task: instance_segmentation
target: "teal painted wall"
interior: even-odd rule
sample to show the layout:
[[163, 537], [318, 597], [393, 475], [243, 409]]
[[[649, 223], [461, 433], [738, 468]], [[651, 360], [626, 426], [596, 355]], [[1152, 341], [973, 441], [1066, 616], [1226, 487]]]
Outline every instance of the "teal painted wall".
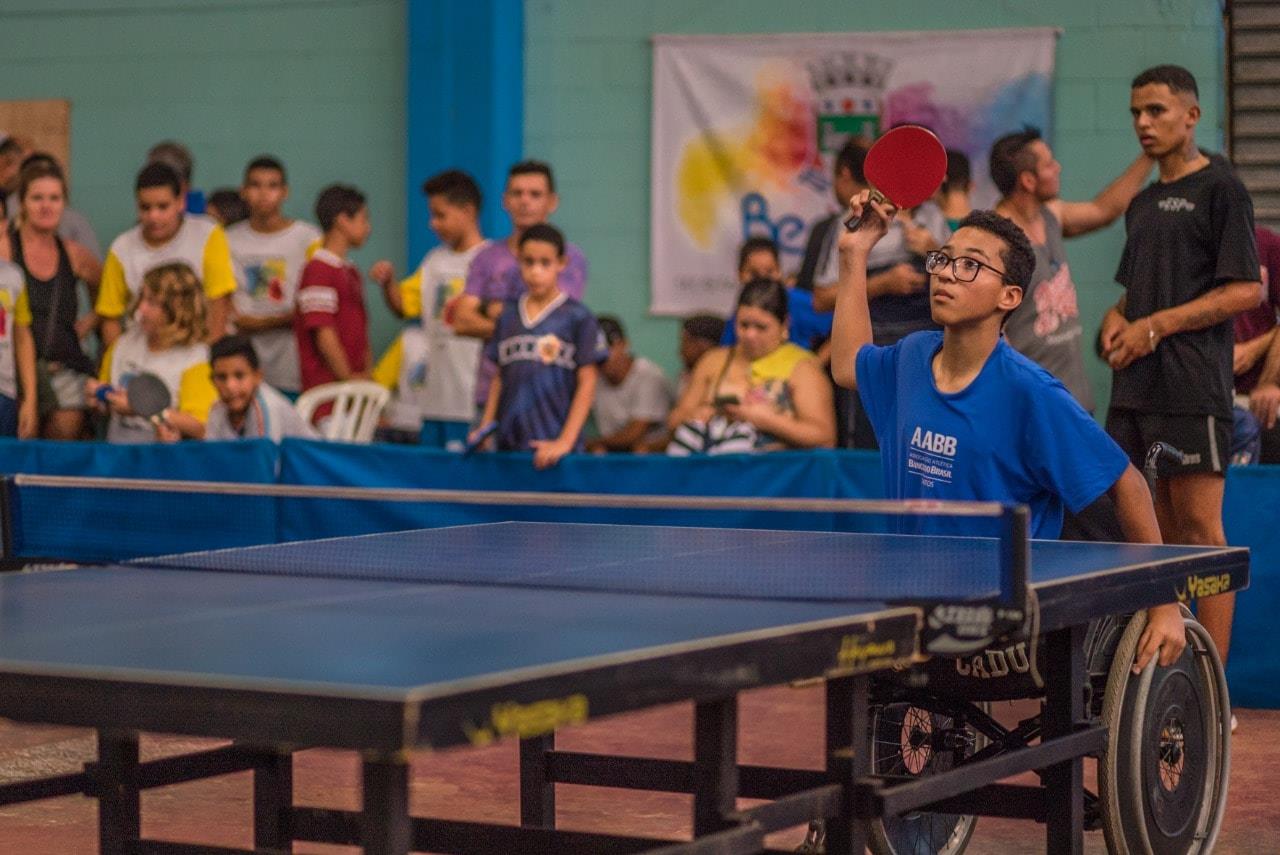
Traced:
[[[312, 206], [320, 188], [338, 180], [357, 184], [367, 194], [374, 230], [369, 244], [353, 257], [364, 267], [385, 256], [404, 269], [405, 83], [405, 0], [6, 0], [0, 4], [0, 99], [66, 98], [72, 101], [72, 202], [91, 218], [104, 245], [133, 223], [132, 180], [151, 143], [173, 137], [190, 146], [196, 160], [195, 185], [207, 191], [225, 185], [238, 186], [245, 162], [261, 152], [280, 156], [290, 173], [291, 197], [285, 207], [292, 216], [313, 219]], [[373, 317], [375, 348], [389, 342], [396, 329], [374, 286], [365, 293]]]
[[[526, 0], [525, 148], [529, 156], [547, 158], [557, 169], [563, 203], [555, 220], [587, 254], [591, 268], [587, 302], [596, 310], [620, 314], [638, 351], [675, 370], [676, 320], [648, 317], [649, 171], [652, 34], [854, 31], [1051, 26], [1064, 30], [1058, 46], [1054, 100], [1054, 148], [1063, 165], [1063, 198], [1090, 198], [1138, 154], [1128, 115], [1129, 82], [1142, 68], [1169, 61], [1187, 66], [1198, 78], [1202, 97], [1201, 145], [1220, 148], [1222, 115], [1222, 31], [1218, 0], [951, 0], [879, 0], [867, 3], [850, 0], [692, 2], [681, 0]], [[1067, 244], [1087, 333], [1092, 340], [1104, 310], [1119, 297], [1112, 279], [1123, 241], [1120, 223], [1105, 231]], [[1109, 371], [1091, 356], [1087, 362], [1104, 403], [1109, 392]]]

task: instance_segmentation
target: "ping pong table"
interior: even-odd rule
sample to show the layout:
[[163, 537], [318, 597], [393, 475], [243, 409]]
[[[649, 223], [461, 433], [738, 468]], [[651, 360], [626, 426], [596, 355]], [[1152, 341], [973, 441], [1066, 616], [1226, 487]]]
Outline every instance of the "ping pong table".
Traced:
[[[828, 853], [863, 852], [863, 818], [977, 796], [997, 785], [1005, 803], [1034, 801], [1053, 852], [1081, 852], [1082, 757], [1102, 750], [1105, 733], [1086, 721], [1081, 685], [1083, 628], [1093, 618], [1248, 585], [1247, 549], [1031, 541], [1027, 553], [1042, 642], [1045, 707], [1042, 743], [902, 787], [869, 774], [870, 675], [921, 661], [936, 603], [972, 620], [998, 593], [1001, 541], [983, 538], [517, 522], [443, 528], [198, 553], [118, 564], [0, 574], [0, 717], [97, 729], [100, 755], [81, 772], [0, 785], [0, 805], [79, 793], [98, 799], [101, 852], [211, 852], [205, 847], [141, 839], [140, 792], [148, 788], [253, 769], [255, 851], [289, 851], [294, 840], [362, 845], [366, 852], [727, 853], [766, 852], [765, 834], [826, 816]], [[407, 751], [484, 743], [520, 739], [521, 827], [410, 817]], [[737, 693], [812, 677], [826, 679], [828, 766], [824, 772], [737, 765]], [[557, 782], [692, 793], [693, 842], [564, 831], [554, 827]], [[599, 717], [679, 701], [695, 703], [694, 761], [687, 762], [557, 752], [555, 730]], [[361, 813], [293, 806], [291, 752], [318, 745], [362, 751], [364, 803]], [[139, 762], [139, 731], [224, 738], [230, 745], [179, 757]], [[1043, 770], [1040, 794], [1012, 799], [997, 781], [1027, 770]], [[738, 810], [738, 797], [767, 799], [756, 808]]]

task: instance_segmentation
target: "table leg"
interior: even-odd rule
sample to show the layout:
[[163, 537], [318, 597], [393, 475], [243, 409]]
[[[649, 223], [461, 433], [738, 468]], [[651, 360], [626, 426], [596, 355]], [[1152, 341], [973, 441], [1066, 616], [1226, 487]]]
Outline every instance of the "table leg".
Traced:
[[519, 755], [520, 783], [520, 806], [521, 826], [552, 829], [556, 823], [555, 802], [555, 783], [549, 780], [547, 753], [554, 750], [555, 742], [554, 733], [520, 740]]
[[292, 753], [286, 750], [263, 749], [262, 754], [253, 771], [254, 827], [254, 848], [284, 851], [290, 851], [292, 844], [291, 814], [293, 805], [293, 778]]
[[[1049, 633], [1045, 639], [1045, 665], [1046, 689], [1042, 720], [1042, 742], [1070, 734], [1085, 718], [1085, 673], [1083, 653], [1084, 626], [1074, 626]], [[1083, 851], [1083, 758], [1077, 758], [1045, 768], [1042, 779], [1046, 792], [1047, 813], [1046, 830], [1047, 855], [1080, 855]]]
[[871, 773], [871, 737], [869, 719], [869, 676], [832, 678], [826, 682], [826, 738], [828, 771], [843, 787], [841, 815], [826, 821], [826, 852], [832, 855], [862, 855], [866, 846], [865, 825], [854, 813], [854, 784]]
[[733, 824], [732, 815], [736, 809], [736, 800], [739, 788], [737, 761], [737, 696], [729, 698], [697, 703], [695, 707], [694, 746], [694, 785], [693, 826], [694, 838], [725, 829]]
[[363, 759], [363, 798], [362, 839], [365, 855], [406, 855], [412, 850], [412, 822], [409, 815], [409, 766], [407, 754], [403, 752], [367, 754]]
[[140, 838], [140, 797], [137, 779], [139, 756], [139, 738], [136, 732], [105, 730], [98, 730], [98, 759], [97, 770], [100, 777], [97, 789], [100, 849], [101, 855], [124, 855], [133, 851], [136, 843]]

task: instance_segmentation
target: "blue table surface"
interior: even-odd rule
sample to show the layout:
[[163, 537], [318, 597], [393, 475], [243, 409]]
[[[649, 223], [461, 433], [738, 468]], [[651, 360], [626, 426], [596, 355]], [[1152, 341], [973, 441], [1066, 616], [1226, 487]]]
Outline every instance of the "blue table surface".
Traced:
[[[393, 698], [412, 690], [447, 692], [521, 669], [571, 669], [609, 657], [643, 656], [659, 648], [718, 643], [744, 633], [790, 634], [806, 624], [888, 614], [886, 601], [917, 597], [962, 600], [994, 594], [996, 543], [985, 539], [531, 523], [502, 523], [200, 553], [118, 566], [0, 575], [0, 671], [137, 680], [177, 685], [221, 686]], [[1072, 581], [1101, 585], [1132, 567], [1217, 553], [1215, 548], [1033, 542], [1033, 581], [1036, 586]]]

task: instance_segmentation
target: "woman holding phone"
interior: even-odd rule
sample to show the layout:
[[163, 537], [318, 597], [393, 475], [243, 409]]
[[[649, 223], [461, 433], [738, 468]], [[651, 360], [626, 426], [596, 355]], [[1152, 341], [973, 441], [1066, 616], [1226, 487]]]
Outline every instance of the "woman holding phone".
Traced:
[[788, 341], [788, 302], [786, 288], [778, 281], [756, 278], [745, 285], [739, 295], [733, 321], [737, 338], [735, 345], [711, 349], [699, 359], [682, 396], [670, 415], [669, 426], [674, 433], [668, 454], [720, 453], [834, 446], [835, 426], [832, 387], [813, 353]]

